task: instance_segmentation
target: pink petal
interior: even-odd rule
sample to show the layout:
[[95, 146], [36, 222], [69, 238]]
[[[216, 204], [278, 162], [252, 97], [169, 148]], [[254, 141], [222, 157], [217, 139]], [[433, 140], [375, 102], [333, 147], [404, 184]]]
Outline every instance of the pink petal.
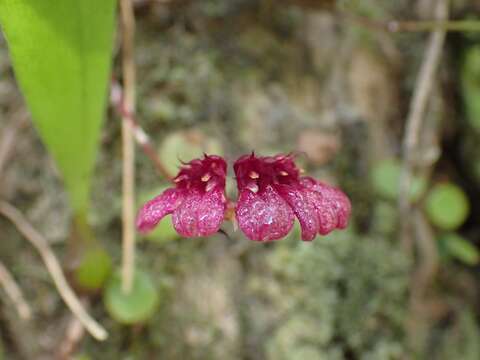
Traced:
[[300, 222], [302, 235], [302, 240], [306, 241], [310, 241], [314, 239], [319, 229], [319, 225], [317, 213], [315, 206], [315, 202], [317, 198], [313, 191], [310, 191], [298, 184], [299, 185], [277, 185], [276, 188], [280, 195], [290, 206]]
[[279, 239], [287, 235], [293, 226], [294, 218], [293, 212], [288, 205], [271, 186], [267, 186], [264, 190], [258, 193], [253, 192], [247, 189], [241, 190], [239, 198], [236, 208], [236, 217], [240, 228], [249, 239], [257, 241], [270, 241]]
[[192, 190], [185, 195], [185, 199], [177, 209], [173, 213], [172, 220], [175, 228], [180, 235], [187, 237], [209, 236], [217, 232], [223, 222], [226, 208], [226, 200], [222, 189], [218, 187], [216, 189], [206, 192]]
[[[351, 203], [347, 196], [340, 190], [334, 187], [321, 183], [310, 177], [304, 177], [300, 179], [303, 186], [316, 192], [321, 195], [316, 202], [316, 206], [319, 218], [323, 228], [320, 232], [321, 234], [325, 234], [331, 231], [335, 228], [339, 228], [342, 229], [347, 227], [349, 218], [351, 213]], [[331, 217], [333, 213], [335, 217], [335, 220], [332, 224]]]
[[305, 189], [305, 191], [309, 191], [311, 195], [314, 200], [313, 202], [318, 220], [318, 233], [322, 235], [326, 235], [338, 227], [338, 217], [335, 208], [331, 204], [329, 200], [324, 197], [321, 193], [309, 189]]
[[153, 229], [163, 217], [171, 213], [179, 206], [183, 199], [184, 195], [181, 190], [169, 188], [161, 194], [148, 202], [142, 207], [138, 213], [136, 221], [136, 225], [139, 231], [143, 233], [147, 233]]

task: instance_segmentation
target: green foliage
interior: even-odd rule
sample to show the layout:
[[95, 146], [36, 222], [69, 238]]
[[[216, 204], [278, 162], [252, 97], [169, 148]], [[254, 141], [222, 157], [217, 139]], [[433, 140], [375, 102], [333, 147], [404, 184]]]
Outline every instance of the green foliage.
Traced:
[[478, 249], [469, 241], [463, 237], [455, 233], [449, 233], [439, 238], [439, 245], [441, 250], [446, 257], [452, 257], [468, 265], [473, 265], [478, 264], [480, 259], [480, 255]]
[[104, 303], [110, 315], [117, 321], [124, 324], [133, 324], [147, 321], [152, 315], [158, 305], [159, 299], [157, 291], [151, 278], [146, 272], [136, 269], [134, 279], [133, 286], [130, 293], [126, 294], [122, 291], [122, 283], [120, 274], [115, 274], [106, 286], [104, 294]]
[[439, 356], [432, 357], [432, 354], [428, 354], [428, 358], [434, 358], [441, 360], [459, 359], [466, 360], [476, 360], [480, 358], [480, 343], [478, 340], [480, 337], [480, 330], [478, 326], [474, 309], [465, 308], [459, 315], [452, 327], [444, 335], [444, 340], [439, 348], [437, 343], [435, 346], [435, 353], [439, 355]]
[[81, 260], [79, 267], [75, 270], [74, 274], [77, 284], [86, 289], [91, 290], [100, 289], [110, 274], [112, 266], [112, 262], [110, 257], [103, 248], [95, 248], [87, 249]]
[[464, 56], [464, 60], [461, 66], [461, 86], [464, 103], [466, 109], [467, 119], [474, 129], [480, 132], [480, 46], [477, 45], [472, 47], [467, 50]]
[[[373, 167], [371, 177], [372, 183], [376, 192], [387, 199], [395, 200], [398, 199], [399, 193], [399, 183], [401, 172], [401, 167], [399, 162], [395, 159], [389, 159], [380, 162]], [[426, 180], [424, 178], [414, 177], [410, 189], [410, 196], [413, 201], [418, 200], [425, 191], [427, 184]]]
[[210, 154], [221, 155], [223, 151], [222, 152], [221, 144], [215, 139], [205, 137], [201, 132], [193, 131], [184, 131], [171, 134], [165, 139], [160, 148], [159, 152], [159, 156], [167, 169], [172, 174], [176, 174], [180, 165], [180, 161], [184, 161], [187, 162], [195, 158], [203, 157], [203, 152]]
[[93, 359], [89, 356], [85, 354], [81, 354], [76, 356], [75, 355], [74, 360], [91, 360]]
[[0, 21], [8, 43], [15, 73], [32, 115], [35, 125], [62, 173], [70, 198], [72, 206], [76, 212], [85, 212], [88, 206], [90, 184], [104, 112], [109, 77], [113, 37], [116, 0], [61, 0], [0, 0]]
[[451, 183], [436, 184], [430, 193], [426, 201], [426, 209], [429, 219], [438, 227], [445, 230], [454, 230], [463, 224], [469, 214], [470, 206], [467, 197], [461, 188]]

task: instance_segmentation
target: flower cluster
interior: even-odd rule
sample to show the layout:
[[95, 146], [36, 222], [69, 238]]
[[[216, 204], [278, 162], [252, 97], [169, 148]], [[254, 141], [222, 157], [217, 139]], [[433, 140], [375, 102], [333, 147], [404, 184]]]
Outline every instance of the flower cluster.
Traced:
[[[234, 206], [236, 219], [239, 227], [249, 239], [257, 241], [270, 241], [279, 239], [287, 235], [293, 226], [295, 217], [299, 220], [302, 231], [302, 240], [312, 241], [318, 234], [325, 235], [336, 229], [342, 229], [347, 226], [352, 206], [347, 196], [340, 190], [320, 182], [310, 177], [301, 177], [292, 155], [280, 155], [264, 157], [258, 157], [253, 154], [240, 157], [233, 165], [239, 194], [237, 202]], [[168, 214], [172, 214], [173, 225], [179, 234], [186, 237], [206, 236], [216, 233], [220, 228], [227, 210], [228, 202], [225, 196], [225, 187], [227, 164], [222, 157], [206, 154], [203, 159], [195, 159], [181, 166], [179, 173], [174, 179], [175, 187], [168, 189], [144, 205], [137, 216], [137, 226], [140, 232], [147, 232], [153, 229], [162, 218]]]

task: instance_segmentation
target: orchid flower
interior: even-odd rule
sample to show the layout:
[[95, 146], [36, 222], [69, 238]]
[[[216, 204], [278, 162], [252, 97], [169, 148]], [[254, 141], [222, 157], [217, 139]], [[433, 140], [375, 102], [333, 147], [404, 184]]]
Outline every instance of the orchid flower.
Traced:
[[342, 229], [347, 226], [351, 210], [351, 205], [347, 196], [340, 190], [320, 182], [310, 177], [300, 177], [300, 172], [294, 163], [292, 155], [280, 155], [264, 157], [258, 157], [253, 154], [244, 155], [235, 162], [234, 167], [239, 192], [239, 196], [236, 207], [236, 217], [239, 227], [249, 239], [257, 241], [270, 241], [279, 239], [287, 235], [293, 225], [295, 215], [300, 222], [303, 240], [310, 241], [314, 239], [317, 234], [325, 235], [337, 228]]
[[[253, 154], [240, 157], [234, 164], [234, 168], [239, 194], [235, 209], [236, 222], [248, 238], [255, 241], [273, 241], [284, 237], [291, 231], [296, 216], [300, 222], [303, 240], [311, 242], [318, 234], [325, 235], [336, 229], [342, 229], [347, 226], [351, 211], [351, 204], [347, 196], [340, 190], [309, 177], [301, 177], [292, 155], [282, 155], [258, 157]], [[207, 236], [216, 233], [224, 220], [229, 203], [225, 196], [226, 161], [221, 157], [212, 155], [205, 155], [203, 159], [195, 159], [181, 166], [179, 173], [174, 179], [175, 187], [168, 189], [144, 205], [137, 216], [137, 228], [142, 232], [147, 232], [153, 229], [164, 216], [171, 213], [174, 226], [179, 234], [186, 237]]]
[[225, 195], [225, 181], [227, 164], [223, 158], [215, 155], [205, 155], [203, 159], [195, 159], [181, 166], [178, 174], [173, 180], [175, 187], [169, 188], [159, 195], [145, 204], [138, 213], [136, 224], [139, 231], [145, 233], [153, 229], [163, 217], [172, 213], [172, 222], [177, 232], [184, 237], [210, 236], [218, 231], [224, 219], [227, 201]]

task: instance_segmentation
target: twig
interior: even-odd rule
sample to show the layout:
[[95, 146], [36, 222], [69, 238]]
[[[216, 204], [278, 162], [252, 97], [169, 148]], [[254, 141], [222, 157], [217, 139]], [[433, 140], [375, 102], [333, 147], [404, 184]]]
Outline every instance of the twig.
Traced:
[[[422, 124], [430, 95], [432, 90], [435, 77], [439, 63], [445, 36], [445, 30], [436, 30], [431, 34], [424, 58], [420, 68], [410, 106], [409, 112], [406, 123], [406, 128], [402, 146], [403, 148], [403, 158], [402, 169], [400, 179], [400, 190], [399, 207], [401, 223], [401, 238], [403, 246], [407, 251], [411, 251], [412, 243], [411, 239], [408, 235], [408, 222], [410, 218], [410, 188], [414, 166], [415, 153], [417, 149]], [[436, 17], [440, 20], [446, 19], [448, 12], [448, 0], [438, 0], [435, 12]]]
[[414, 218], [414, 225], [419, 251], [419, 255], [421, 259], [412, 280], [413, 283], [411, 287], [411, 297], [412, 301], [425, 297], [425, 291], [437, 272], [438, 266], [438, 251], [436, 246], [434, 234], [430, 225], [422, 212], [417, 209], [413, 212]]
[[[122, 184], [123, 214], [123, 230], [122, 289], [125, 293], [129, 293], [132, 287], [134, 274], [135, 252], [134, 203], [135, 181], [134, 154], [133, 128], [130, 121], [125, 117], [122, 122], [123, 164], [123, 180]], [[131, 0], [121, 0], [120, 4], [121, 12], [122, 42], [122, 67], [124, 87], [124, 106], [127, 113], [135, 114], [135, 81], [134, 44], [135, 22], [133, 7]]]
[[480, 21], [472, 20], [447, 21], [445, 20], [421, 21], [403, 21], [397, 20], [379, 21], [347, 12], [342, 11], [338, 13], [340, 18], [370, 29], [371, 30], [393, 33], [408, 32], [429, 32], [439, 30], [446, 32], [480, 32]]
[[386, 23], [387, 31], [394, 32], [425, 32], [438, 30], [446, 32], [480, 32], [480, 21], [471, 20], [451, 21], [397, 21], [393, 20]]
[[136, 142], [147, 156], [153, 163], [158, 173], [169, 181], [173, 181], [173, 177], [163, 164], [156, 151], [149, 136], [139, 124], [134, 114], [128, 112], [125, 108], [122, 89], [119, 83], [115, 81], [112, 81], [111, 90], [111, 102], [117, 112], [121, 115], [122, 119], [130, 122], [134, 132], [134, 137]]
[[10, 298], [15, 306], [20, 317], [24, 320], [29, 320], [32, 314], [31, 309], [27, 302], [25, 300], [20, 288], [15, 281], [13, 277], [1, 261], [0, 263], [0, 283], [3, 287], [6, 293]]
[[[55, 357], [59, 360], [69, 360], [80, 342], [85, 334], [85, 330], [80, 322], [76, 317], [72, 317], [69, 321], [66, 329], [64, 338], [59, 348], [58, 355]], [[87, 306], [89, 305], [84, 300], [84, 305]]]
[[4, 201], [0, 201], [0, 213], [13, 223], [21, 234], [33, 245], [39, 253], [48, 270], [59, 293], [62, 298], [71, 311], [78, 319], [89, 333], [97, 340], [105, 340], [108, 336], [107, 331], [87, 313], [80, 301], [69, 285], [66, 279], [59, 262], [55, 256], [46, 239], [32, 227], [27, 220], [15, 207]]
[[429, 313], [431, 313], [431, 303], [432, 299], [428, 297], [428, 290], [437, 273], [439, 264], [438, 253], [434, 235], [431, 227], [424, 215], [419, 209], [413, 209], [413, 225], [415, 232], [417, 248], [419, 257], [418, 264], [411, 277], [409, 289], [409, 312], [406, 323], [409, 344], [413, 349], [418, 348], [419, 344], [418, 340], [422, 338], [421, 334], [426, 332], [429, 325]]

